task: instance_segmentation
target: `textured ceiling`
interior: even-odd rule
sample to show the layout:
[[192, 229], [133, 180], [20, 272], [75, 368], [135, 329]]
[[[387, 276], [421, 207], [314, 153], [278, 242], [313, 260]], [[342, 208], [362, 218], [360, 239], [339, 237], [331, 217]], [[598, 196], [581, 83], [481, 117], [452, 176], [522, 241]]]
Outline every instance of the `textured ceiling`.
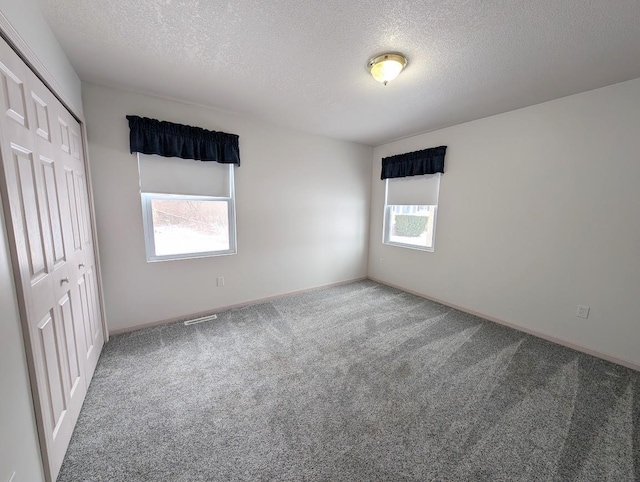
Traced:
[[[373, 145], [630, 79], [640, 77], [640, 0], [372, 0], [273, 0], [266, 2], [235, 0], [40, 0], [43, 12], [82, 80], [129, 88], [216, 107], [301, 130]], [[400, 51], [410, 59], [406, 70], [386, 87], [374, 81], [365, 68], [370, 57], [388, 50]]]

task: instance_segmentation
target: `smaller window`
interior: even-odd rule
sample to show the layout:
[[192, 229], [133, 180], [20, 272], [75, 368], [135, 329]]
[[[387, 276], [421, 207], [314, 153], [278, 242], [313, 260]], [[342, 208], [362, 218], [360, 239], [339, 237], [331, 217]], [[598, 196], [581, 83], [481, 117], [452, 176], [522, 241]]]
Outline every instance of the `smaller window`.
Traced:
[[436, 217], [439, 191], [440, 173], [425, 175], [402, 178], [386, 179], [383, 237], [383, 244], [428, 251], [434, 251]]
[[231, 199], [203, 196], [159, 194], [155, 193], [142, 193], [143, 212], [147, 257], [148, 261], [155, 261], [227, 254], [236, 253], [235, 241], [233, 204]]

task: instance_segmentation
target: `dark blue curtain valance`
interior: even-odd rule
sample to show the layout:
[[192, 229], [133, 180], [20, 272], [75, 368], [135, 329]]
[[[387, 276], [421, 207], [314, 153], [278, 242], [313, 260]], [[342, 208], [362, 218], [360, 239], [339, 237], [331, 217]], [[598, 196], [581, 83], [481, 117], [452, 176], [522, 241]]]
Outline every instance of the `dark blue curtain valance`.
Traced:
[[166, 157], [173, 157], [240, 165], [239, 148], [239, 136], [205, 129], [142, 117], [127, 115], [130, 131], [130, 149], [131, 153], [137, 152], [145, 154], [154, 154]]
[[382, 164], [381, 179], [394, 178], [439, 173], [444, 173], [444, 162], [447, 145], [413, 152], [391, 156], [382, 159]]

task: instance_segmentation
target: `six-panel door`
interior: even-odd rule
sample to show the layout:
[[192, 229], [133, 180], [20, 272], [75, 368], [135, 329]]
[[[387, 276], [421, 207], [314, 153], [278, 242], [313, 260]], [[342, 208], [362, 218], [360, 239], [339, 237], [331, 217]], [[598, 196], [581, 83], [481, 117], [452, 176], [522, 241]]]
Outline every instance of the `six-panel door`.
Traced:
[[17, 290], [24, 318], [25, 342], [37, 394], [35, 402], [44, 460], [53, 481], [57, 476], [104, 341], [99, 303], [87, 186], [79, 124], [5, 42], [0, 41], [0, 145], [11, 241], [17, 262]]

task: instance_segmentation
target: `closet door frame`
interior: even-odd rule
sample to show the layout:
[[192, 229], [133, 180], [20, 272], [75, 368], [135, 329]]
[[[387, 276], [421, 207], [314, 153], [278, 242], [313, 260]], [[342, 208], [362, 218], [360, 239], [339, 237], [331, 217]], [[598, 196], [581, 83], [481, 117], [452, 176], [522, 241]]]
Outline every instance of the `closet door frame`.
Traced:
[[[98, 241], [96, 234], [95, 210], [88, 149], [88, 142], [85, 121], [82, 111], [64, 92], [60, 85], [46, 68], [4, 15], [0, 11], [0, 35], [35, 74], [80, 124], [80, 132], [85, 173], [89, 212], [89, 220], [91, 231], [97, 285], [98, 303], [102, 325], [104, 344], [109, 340], [109, 334], [105, 309], [99, 252]], [[16, 291], [23, 336], [31, 387], [34, 414], [38, 431], [42, 467], [47, 482], [53, 482], [49, 468], [47, 450], [43, 430], [43, 423], [38, 395], [37, 383], [29, 334], [27, 313], [22, 293], [22, 286], [19, 274], [19, 265], [14, 242], [10, 240], [11, 252], [11, 259], [13, 266]], [[4, 192], [6, 186], [0, 186]]]

